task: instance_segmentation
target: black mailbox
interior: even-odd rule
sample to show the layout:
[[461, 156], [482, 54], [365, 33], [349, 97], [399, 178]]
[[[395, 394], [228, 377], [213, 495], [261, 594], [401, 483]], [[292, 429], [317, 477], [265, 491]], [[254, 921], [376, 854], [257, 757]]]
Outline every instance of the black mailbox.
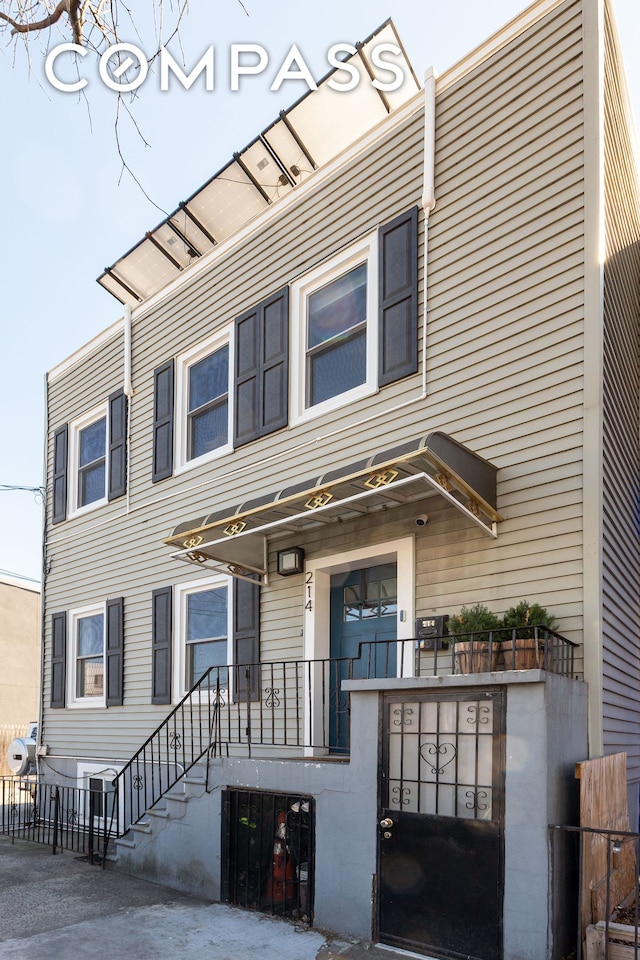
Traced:
[[448, 615], [439, 615], [437, 616], [423, 617], [416, 619], [415, 628], [416, 645], [421, 650], [433, 650], [442, 648], [442, 637], [448, 635], [447, 624], [449, 618]]

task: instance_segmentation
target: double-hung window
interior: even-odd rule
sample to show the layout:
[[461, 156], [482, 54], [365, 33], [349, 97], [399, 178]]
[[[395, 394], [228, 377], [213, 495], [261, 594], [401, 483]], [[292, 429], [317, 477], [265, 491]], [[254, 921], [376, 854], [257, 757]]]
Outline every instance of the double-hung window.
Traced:
[[105, 498], [106, 468], [106, 427], [107, 423], [106, 414], [78, 431], [78, 471], [77, 500], [76, 507], [80, 508]]
[[377, 390], [377, 234], [371, 234], [330, 260], [322, 264], [292, 285], [293, 324], [292, 328], [293, 348], [297, 363], [293, 364], [292, 385], [292, 406], [294, 423], [335, 409]]
[[215, 687], [217, 683], [226, 688], [228, 684], [228, 666], [231, 652], [229, 639], [232, 635], [230, 617], [230, 578], [222, 576], [183, 585], [177, 588], [178, 603], [177, 608], [178, 618], [176, 661], [177, 665], [176, 685], [179, 693], [184, 693], [197, 683], [210, 668], [215, 668], [211, 674], [211, 688]]
[[126, 491], [127, 463], [127, 399], [123, 390], [119, 388], [105, 402], [68, 424], [64, 424], [55, 431], [53, 449], [53, 487], [52, 520], [57, 523], [85, 512], [124, 495]]
[[178, 382], [178, 395], [182, 408], [182, 414], [178, 421], [178, 454], [179, 466], [186, 466], [197, 460], [213, 457], [229, 451], [231, 447], [230, 438], [230, 406], [229, 385], [230, 347], [228, 333], [223, 337], [184, 355], [179, 359], [177, 368]]
[[107, 405], [104, 404], [71, 424], [70, 437], [70, 460], [71, 466], [69, 515], [73, 515], [107, 502]]
[[104, 706], [105, 700], [105, 617], [104, 604], [94, 608], [85, 608], [70, 612], [70, 633], [71, 647], [69, 661], [68, 690], [67, 702], [68, 706]]

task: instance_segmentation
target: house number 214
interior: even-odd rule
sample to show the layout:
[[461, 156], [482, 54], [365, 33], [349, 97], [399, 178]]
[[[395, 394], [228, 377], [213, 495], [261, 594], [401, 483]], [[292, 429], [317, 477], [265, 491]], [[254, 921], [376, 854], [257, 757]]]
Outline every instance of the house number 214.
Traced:
[[305, 581], [305, 604], [304, 609], [307, 611], [312, 611], [313, 608], [312, 603], [312, 595], [313, 573], [309, 572], [306, 576]]

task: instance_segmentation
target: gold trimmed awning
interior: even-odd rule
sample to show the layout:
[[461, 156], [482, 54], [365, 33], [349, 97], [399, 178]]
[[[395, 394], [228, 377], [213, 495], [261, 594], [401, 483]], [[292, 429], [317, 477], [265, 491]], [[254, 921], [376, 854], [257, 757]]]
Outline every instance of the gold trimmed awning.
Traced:
[[319, 526], [344, 521], [422, 500], [435, 493], [445, 498], [489, 536], [497, 538], [496, 523], [502, 519], [496, 505], [496, 467], [442, 432], [433, 432], [427, 436], [378, 453], [368, 458], [297, 483], [276, 493], [270, 493], [177, 525], [164, 542], [177, 549], [172, 555], [178, 559], [226, 572], [240, 578], [267, 577], [267, 539], [278, 534], [301, 533]]

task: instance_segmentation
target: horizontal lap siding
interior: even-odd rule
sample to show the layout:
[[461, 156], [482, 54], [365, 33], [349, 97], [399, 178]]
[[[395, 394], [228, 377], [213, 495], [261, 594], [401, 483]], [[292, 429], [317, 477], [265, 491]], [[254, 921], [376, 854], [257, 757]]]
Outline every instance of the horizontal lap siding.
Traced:
[[[464, 603], [485, 602], [498, 612], [525, 596], [549, 606], [570, 636], [581, 637], [581, 486], [583, 266], [580, 17], [578, 3], [557, 10], [473, 72], [437, 94], [436, 207], [430, 220], [428, 277], [427, 398], [421, 400], [421, 375], [411, 376], [351, 406], [246, 445], [227, 455], [151, 486], [152, 372], [160, 363], [199, 344], [251, 306], [361, 236], [419, 202], [422, 191], [423, 123], [421, 101], [403, 124], [317, 190], [303, 195], [229, 253], [220, 252], [209, 268], [151, 310], [137, 314], [133, 325], [131, 475], [129, 514], [115, 521], [107, 511], [60, 525], [51, 535], [50, 603], [61, 609], [118, 595], [125, 596], [125, 706], [104, 711], [45, 711], [45, 739], [60, 753], [82, 752], [124, 756], [132, 752], [168, 711], [150, 705], [151, 592], [155, 587], [197, 579], [206, 574], [172, 559], [161, 541], [177, 523], [291, 484], [433, 430], [445, 430], [499, 467], [499, 508], [505, 517], [495, 542], [435, 494], [424, 503], [430, 524], [416, 536], [416, 613], [454, 612]], [[271, 544], [269, 585], [262, 590], [262, 660], [272, 662], [303, 655], [304, 577], [279, 578], [275, 573], [276, 549], [294, 542], [315, 557], [413, 534], [419, 505], [345, 524], [333, 524]], [[79, 399], [70, 379], [53, 384], [56, 408], [70, 410]], [[419, 254], [419, 307], [422, 312], [424, 267], [421, 223]]]
[[464, 603], [484, 602], [497, 612], [522, 599], [539, 602], [554, 612], [563, 633], [579, 642], [582, 629], [582, 485], [583, 279], [584, 275], [582, 65], [580, 4], [565, 4], [469, 76], [442, 92], [437, 104], [436, 207], [429, 230], [429, 419], [499, 466], [499, 508], [504, 517], [496, 544], [445, 519], [432, 524], [417, 549], [419, 611], [455, 612]]
[[626, 751], [629, 779], [640, 781], [640, 555], [638, 531], [639, 438], [640, 424], [640, 349], [638, 323], [640, 288], [640, 214], [637, 197], [637, 174], [633, 167], [633, 135], [625, 118], [623, 95], [608, 10], [605, 50], [605, 187], [606, 261], [604, 271], [603, 407], [604, 411], [603, 458], [603, 625], [603, 733], [606, 752]]

